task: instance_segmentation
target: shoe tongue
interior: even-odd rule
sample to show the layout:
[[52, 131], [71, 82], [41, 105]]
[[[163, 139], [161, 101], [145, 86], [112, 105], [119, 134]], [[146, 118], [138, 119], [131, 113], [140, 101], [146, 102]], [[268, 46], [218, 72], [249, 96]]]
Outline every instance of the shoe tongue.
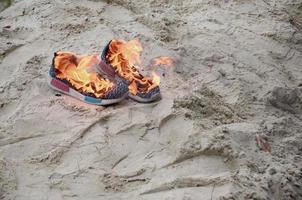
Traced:
[[113, 67], [109, 64], [107, 63], [106, 59], [106, 55], [109, 47], [110, 41], [101, 52], [99, 55], [100, 63], [96, 66], [95, 67], [96, 71], [102, 75], [103, 75], [110, 79], [114, 79], [115, 77], [115, 71]]
[[102, 51], [100, 51], [99, 57], [103, 62], [107, 63], [106, 60], [106, 56], [109, 49], [109, 46], [111, 42], [110, 40], [107, 45], [106, 45]]

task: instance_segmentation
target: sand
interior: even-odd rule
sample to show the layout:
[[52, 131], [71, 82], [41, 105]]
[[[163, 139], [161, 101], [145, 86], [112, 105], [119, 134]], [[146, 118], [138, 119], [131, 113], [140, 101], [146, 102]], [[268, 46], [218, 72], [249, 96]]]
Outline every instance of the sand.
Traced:
[[[52, 200], [71, 199], [75, 200], [114, 199], [169, 199], [196, 200], [233, 199], [302, 199], [302, 2], [298, 0], [279, 1], [267, 0], [246, 1], [242, 0], [209, 1], [169, 0], [144, 1], [136, 0], [81, 1], [61, 0], [16, 0], [11, 6], [0, 13], [0, 187], [0, 198], [7, 200]], [[111, 38], [131, 39], [139, 38], [143, 44], [144, 50], [143, 56], [144, 66], [148, 66], [152, 58], [162, 55], [173, 57], [176, 61], [175, 66], [157, 68], [162, 75], [161, 90], [164, 97], [161, 101], [149, 104], [141, 104], [128, 100], [108, 108], [87, 105], [67, 96], [59, 95], [47, 86], [48, 71], [54, 51], [67, 50], [83, 54], [98, 53]], [[257, 146], [256, 138], [268, 146]]]

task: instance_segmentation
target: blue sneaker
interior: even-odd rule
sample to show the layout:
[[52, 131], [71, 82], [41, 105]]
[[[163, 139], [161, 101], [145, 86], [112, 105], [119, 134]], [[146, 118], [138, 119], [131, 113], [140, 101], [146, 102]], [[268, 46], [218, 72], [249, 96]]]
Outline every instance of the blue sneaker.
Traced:
[[159, 85], [149, 78], [141, 74], [136, 67], [132, 64], [139, 59], [139, 55], [142, 49], [138, 41], [136, 40], [132, 40], [128, 42], [121, 40], [111, 40], [104, 49], [100, 56], [102, 62], [102, 66], [110, 71], [114, 71], [118, 77], [124, 80], [128, 84], [129, 92], [128, 96], [132, 99], [138, 102], [145, 103], [156, 101], [161, 99], [161, 95]]
[[[107, 105], [117, 103], [121, 101], [128, 96], [128, 86], [126, 82], [122, 79], [118, 77], [108, 71], [101, 66], [100, 61], [97, 55], [87, 56], [80, 56], [70, 52], [56, 52], [54, 55], [53, 61], [49, 71], [49, 85], [54, 89], [58, 91], [76, 98], [84, 102], [95, 105]], [[106, 70], [106, 74], [99, 73], [103, 70]]]

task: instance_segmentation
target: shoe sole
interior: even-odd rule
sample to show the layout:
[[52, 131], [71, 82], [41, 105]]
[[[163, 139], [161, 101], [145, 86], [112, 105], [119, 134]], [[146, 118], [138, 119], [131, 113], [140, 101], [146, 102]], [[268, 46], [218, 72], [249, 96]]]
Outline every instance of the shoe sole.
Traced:
[[161, 93], [158, 93], [154, 95], [150, 98], [142, 98], [136, 95], [133, 95], [129, 93], [128, 96], [130, 98], [135, 101], [139, 102], [140, 103], [148, 103], [159, 100], [162, 98], [161, 95]]
[[61, 81], [55, 78], [49, 77], [48, 83], [51, 88], [64, 94], [71, 96], [84, 102], [90, 104], [94, 105], [98, 105], [102, 106], [105, 105], [109, 105], [117, 103], [121, 101], [127, 97], [128, 95], [128, 93], [125, 94], [122, 98], [112, 99], [101, 99], [88, 96], [86, 96], [77, 91]]

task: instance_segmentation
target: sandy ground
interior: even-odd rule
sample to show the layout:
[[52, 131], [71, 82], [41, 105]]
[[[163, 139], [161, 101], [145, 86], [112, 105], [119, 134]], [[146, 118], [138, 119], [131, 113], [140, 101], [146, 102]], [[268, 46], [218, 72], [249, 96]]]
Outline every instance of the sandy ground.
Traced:
[[[20, 0], [0, 13], [0, 187], [0, 199], [41, 200], [79, 199], [83, 200], [110, 199], [177, 199], [190, 200], [235, 199], [302, 199], [302, 6], [302, 0], [246, 0], [158, 0], [148, 1], [134, 0], [82, 1], [60, 0]], [[173, 56], [177, 61], [174, 67], [157, 69], [166, 74], [162, 79], [161, 88], [163, 95], [162, 101], [150, 104], [139, 104], [129, 100], [107, 108], [86, 105], [66, 96], [58, 96], [46, 83], [48, 71], [54, 51], [67, 50], [83, 53], [98, 53], [111, 38], [131, 39], [139, 37], [144, 47], [143, 59], [146, 65], [154, 57], [161, 55]], [[261, 139], [272, 148], [261, 148], [256, 142], [256, 138]]]

